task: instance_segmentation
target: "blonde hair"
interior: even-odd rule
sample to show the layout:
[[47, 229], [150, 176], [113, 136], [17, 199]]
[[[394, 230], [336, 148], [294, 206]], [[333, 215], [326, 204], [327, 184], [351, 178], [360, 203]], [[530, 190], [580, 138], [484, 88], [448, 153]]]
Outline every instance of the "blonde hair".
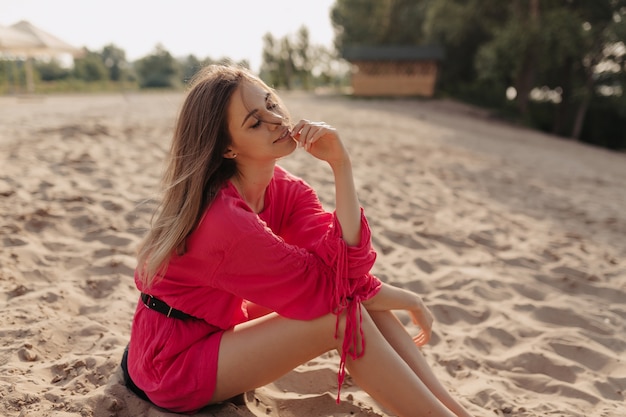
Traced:
[[153, 218], [152, 226], [138, 248], [138, 274], [145, 287], [149, 288], [167, 268], [167, 264], [173, 254], [182, 255], [186, 252], [185, 240], [198, 224], [205, 209], [209, 206], [224, 183], [237, 172], [236, 161], [223, 157], [231, 142], [228, 126], [228, 106], [233, 93], [243, 81], [258, 83], [266, 87], [264, 83], [246, 69], [232, 66], [212, 65], [204, 68], [196, 74], [192, 80], [177, 121], [162, 184], [164, 192], [161, 202]]

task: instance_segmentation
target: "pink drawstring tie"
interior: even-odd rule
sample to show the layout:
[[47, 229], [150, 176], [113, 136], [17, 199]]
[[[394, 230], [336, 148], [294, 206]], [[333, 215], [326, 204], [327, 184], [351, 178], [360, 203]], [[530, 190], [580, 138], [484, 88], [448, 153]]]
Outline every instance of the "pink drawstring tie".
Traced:
[[[357, 295], [352, 297], [346, 296], [352, 292], [347, 277], [347, 268], [346, 264], [347, 248], [345, 242], [340, 242], [337, 255], [337, 274], [335, 282], [335, 292], [334, 292], [336, 308], [334, 312], [337, 316], [335, 334], [335, 338], [338, 338], [340, 314], [346, 310], [346, 316], [344, 334], [338, 376], [338, 390], [336, 402], [340, 404], [340, 398], [341, 388], [344, 382], [346, 374], [346, 361], [348, 354], [354, 360], [363, 356], [365, 351], [365, 342], [362, 324], [361, 297]], [[359, 337], [361, 338], [360, 349], [358, 341]]]

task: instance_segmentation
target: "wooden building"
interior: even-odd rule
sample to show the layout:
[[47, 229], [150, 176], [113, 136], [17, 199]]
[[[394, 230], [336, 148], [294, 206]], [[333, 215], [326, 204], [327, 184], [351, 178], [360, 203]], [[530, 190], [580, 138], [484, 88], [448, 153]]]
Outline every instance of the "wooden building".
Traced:
[[354, 96], [419, 96], [430, 97], [434, 95], [438, 72], [440, 64], [444, 57], [444, 51], [440, 47], [432, 46], [353, 46], [342, 50], [342, 57], [352, 64], [351, 82]]

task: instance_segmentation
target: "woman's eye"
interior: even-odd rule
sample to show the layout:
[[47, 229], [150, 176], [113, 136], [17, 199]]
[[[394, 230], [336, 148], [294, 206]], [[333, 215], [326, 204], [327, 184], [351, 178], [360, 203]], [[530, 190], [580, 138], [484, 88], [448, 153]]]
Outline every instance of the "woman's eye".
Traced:
[[258, 120], [250, 127], [254, 129], [259, 127], [261, 125], [262, 121], [260, 119], [256, 119]]

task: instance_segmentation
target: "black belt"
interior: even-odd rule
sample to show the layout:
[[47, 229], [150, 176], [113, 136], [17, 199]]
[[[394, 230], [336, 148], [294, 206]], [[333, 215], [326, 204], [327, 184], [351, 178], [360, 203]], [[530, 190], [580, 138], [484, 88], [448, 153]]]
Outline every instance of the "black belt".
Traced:
[[195, 319], [195, 317], [176, 309], [172, 308], [166, 303], [150, 295], [141, 292], [141, 298], [145, 306], [150, 309], [158, 312], [172, 318], [181, 319], [179, 320]]

